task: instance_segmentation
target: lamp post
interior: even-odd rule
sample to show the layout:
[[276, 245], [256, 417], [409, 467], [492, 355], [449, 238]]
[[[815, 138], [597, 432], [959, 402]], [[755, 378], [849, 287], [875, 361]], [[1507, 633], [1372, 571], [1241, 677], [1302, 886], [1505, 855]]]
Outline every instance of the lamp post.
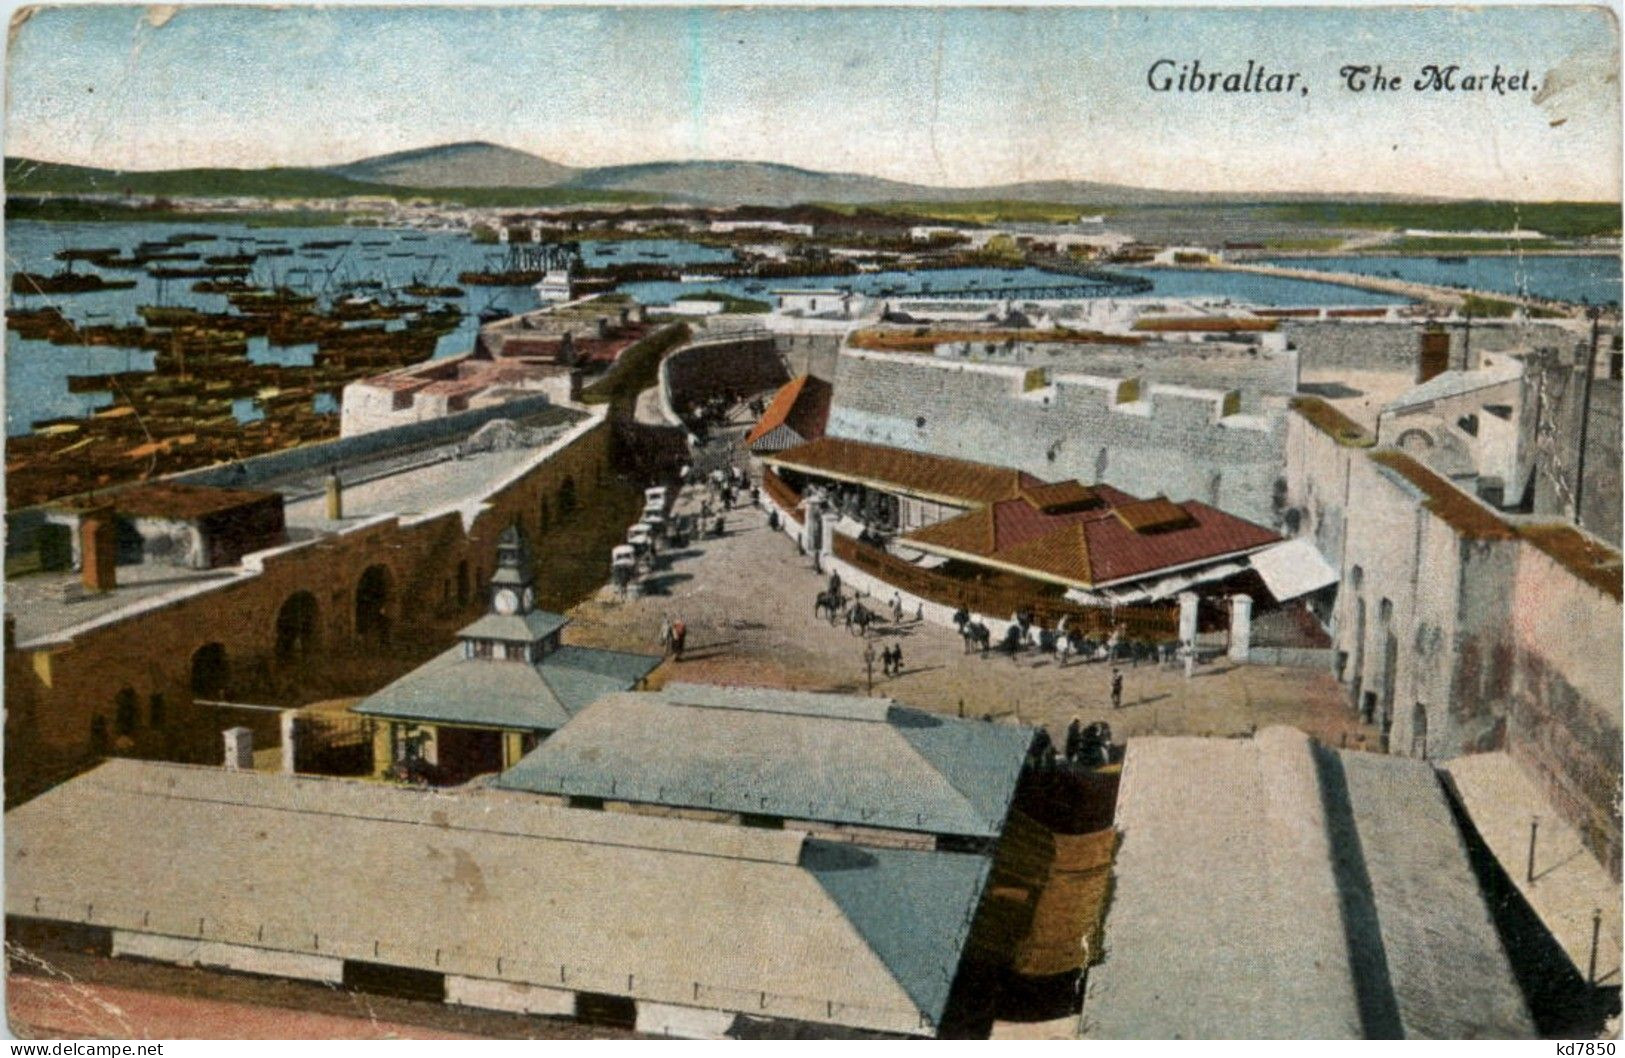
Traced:
[[863, 655], [866, 673], [867, 692], [872, 696], [873, 686], [873, 670], [876, 654], [872, 642], [866, 643]]

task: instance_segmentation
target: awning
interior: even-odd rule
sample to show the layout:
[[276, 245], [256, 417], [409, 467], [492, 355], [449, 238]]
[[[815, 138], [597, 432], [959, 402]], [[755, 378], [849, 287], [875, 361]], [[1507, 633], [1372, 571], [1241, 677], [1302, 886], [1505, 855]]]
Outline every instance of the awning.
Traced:
[[1250, 562], [1276, 600], [1282, 602], [1301, 596], [1338, 582], [1339, 576], [1330, 564], [1323, 558], [1313, 543], [1306, 539], [1296, 538], [1271, 546], [1250, 556]]

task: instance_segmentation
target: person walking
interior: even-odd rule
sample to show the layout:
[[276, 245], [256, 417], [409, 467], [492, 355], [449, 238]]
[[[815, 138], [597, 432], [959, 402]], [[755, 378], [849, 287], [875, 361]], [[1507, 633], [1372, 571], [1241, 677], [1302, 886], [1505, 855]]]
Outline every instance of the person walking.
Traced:
[[1083, 739], [1083, 726], [1079, 717], [1074, 716], [1066, 729], [1065, 744], [1065, 757], [1070, 762], [1077, 760], [1081, 754]]
[[893, 645], [892, 652], [893, 676], [899, 676], [902, 674], [903, 666], [903, 655], [900, 643]]
[[671, 653], [673, 641], [673, 627], [670, 615], [666, 613], [662, 619], [659, 641], [664, 655], [668, 655]]
[[1114, 667], [1112, 671], [1111, 688], [1111, 701], [1113, 710], [1121, 708], [1123, 684], [1123, 678], [1120, 670]]
[[672, 627], [672, 651], [675, 661], [681, 662], [686, 640], [686, 624], [680, 619], [673, 622]]

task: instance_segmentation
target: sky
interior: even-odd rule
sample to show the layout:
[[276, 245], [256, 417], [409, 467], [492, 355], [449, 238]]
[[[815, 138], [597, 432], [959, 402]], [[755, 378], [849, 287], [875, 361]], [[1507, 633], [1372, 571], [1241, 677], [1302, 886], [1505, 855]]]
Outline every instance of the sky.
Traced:
[[[752, 159], [950, 187], [1070, 178], [1182, 190], [1416, 194], [1527, 199], [1619, 199], [1621, 157], [1618, 25], [1606, 8], [810, 8], [190, 7], [42, 7], [13, 29], [7, 67], [6, 155], [113, 168], [322, 165], [442, 142], [489, 140], [577, 166], [688, 159]], [[1306, 93], [1154, 93], [1147, 71], [1159, 58], [1221, 72], [1295, 72]], [[1530, 73], [1529, 90], [1416, 92], [1412, 84], [1426, 63], [1478, 72]], [[1397, 92], [1352, 92], [1338, 74], [1343, 65], [1376, 64], [1404, 79]]]

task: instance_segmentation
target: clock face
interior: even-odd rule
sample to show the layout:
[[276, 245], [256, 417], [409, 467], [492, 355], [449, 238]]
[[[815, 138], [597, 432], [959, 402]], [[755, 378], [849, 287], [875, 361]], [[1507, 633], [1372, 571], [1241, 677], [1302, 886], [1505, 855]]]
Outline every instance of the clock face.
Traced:
[[534, 608], [535, 604], [535, 593], [533, 589], [527, 586], [523, 592], [523, 608], [528, 611]]
[[515, 613], [519, 605], [519, 597], [510, 589], [504, 588], [496, 592], [493, 601], [493, 607], [498, 614], [508, 615]]

